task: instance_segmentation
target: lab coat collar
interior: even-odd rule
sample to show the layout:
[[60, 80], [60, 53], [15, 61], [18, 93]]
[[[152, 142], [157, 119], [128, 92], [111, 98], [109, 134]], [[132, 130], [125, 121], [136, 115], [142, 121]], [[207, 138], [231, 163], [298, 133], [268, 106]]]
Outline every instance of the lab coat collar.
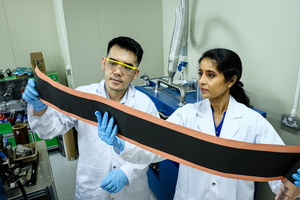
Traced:
[[[239, 127], [236, 120], [242, 116], [240, 109], [240, 106], [238, 106], [238, 102], [231, 96], [230, 96], [228, 108], [226, 112], [226, 114], [222, 128], [220, 136], [222, 138], [232, 139], [237, 132], [239, 128]], [[212, 114], [210, 102], [208, 99], [204, 99], [204, 100], [199, 102], [195, 104], [195, 108], [196, 112], [201, 118], [198, 124], [199, 127], [198, 127], [200, 131], [206, 133], [206, 134], [215, 135], [215, 129], [214, 122]]]
[[[127, 91], [125, 92], [128, 93], [127, 99], [125, 103], [124, 104], [130, 107], [133, 107], [135, 103], [135, 99], [134, 99], [136, 92], [135, 88], [130, 84]], [[98, 92], [100, 96], [107, 98], [105, 86], [105, 80], [103, 79], [100, 83]]]
[[214, 124], [212, 116], [212, 114], [210, 106], [210, 101], [207, 99], [205, 99], [195, 104], [196, 108], [195, 109], [197, 110], [195, 114], [200, 116], [200, 119], [198, 123], [198, 129], [202, 132], [211, 135], [215, 135], [215, 131]]
[[133, 107], [135, 103], [135, 98], [134, 98], [136, 93], [136, 89], [130, 84], [127, 91], [128, 95], [127, 100], [125, 104], [126, 105], [130, 107]]

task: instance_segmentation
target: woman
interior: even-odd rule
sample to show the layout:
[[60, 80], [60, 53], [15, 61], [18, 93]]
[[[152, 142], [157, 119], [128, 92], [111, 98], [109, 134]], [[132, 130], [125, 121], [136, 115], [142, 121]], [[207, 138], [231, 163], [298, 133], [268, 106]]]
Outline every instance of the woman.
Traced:
[[[204, 100], [193, 104], [188, 104], [176, 110], [168, 119], [168, 121], [218, 137], [234, 140], [252, 143], [274, 144], [285, 145], [269, 122], [258, 113], [249, 108], [250, 102], [242, 87], [244, 86], [240, 80], [242, 75], [242, 64], [238, 55], [233, 51], [226, 49], [217, 48], [206, 51], [199, 60], [199, 79], [198, 83], [201, 90], [201, 94]], [[239, 200], [253, 200], [254, 192], [254, 182], [227, 178], [211, 174], [180, 164], [174, 200], [198, 199]], [[130, 162], [137, 163], [142, 163], [157, 162], [163, 160], [163, 158], [150, 152], [141, 149], [116, 137], [108, 138], [103, 131], [99, 131], [99, 135], [102, 140], [113, 145], [121, 151], [120, 157]], [[270, 181], [269, 184], [272, 191], [276, 194], [282, 184], [280, 180], [278, 181]], [[97, 122], [101, 122], [100, 118]], [[112, 132], [116, 131], [116, 127]]]

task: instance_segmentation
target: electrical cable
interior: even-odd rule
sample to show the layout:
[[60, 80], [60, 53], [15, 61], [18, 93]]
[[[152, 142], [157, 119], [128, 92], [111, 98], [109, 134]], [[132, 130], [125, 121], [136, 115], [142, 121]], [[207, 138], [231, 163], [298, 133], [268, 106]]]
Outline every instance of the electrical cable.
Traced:
[[0, 152], [0, 156], [4, 159], [6, 158], [6, 155], [2, 152]]
[[10, 171], [2, 167], [0, 167], [0, 169], [4, 171], [10, 175], [11, 175], [13, 179], [17, 184], [19, 188], [20, 189], [23, 196], [24, 200], [28, 200], [25, 190], [22, 184], [19, 179], [17, 179], [15, 175]]

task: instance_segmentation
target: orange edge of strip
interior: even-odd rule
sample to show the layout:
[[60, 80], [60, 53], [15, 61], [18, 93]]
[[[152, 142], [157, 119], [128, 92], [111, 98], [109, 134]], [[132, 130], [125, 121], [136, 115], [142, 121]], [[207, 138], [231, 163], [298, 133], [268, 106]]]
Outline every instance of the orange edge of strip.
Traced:
[[251, 181], [265, 182], [270, 181], [282, 179], [284, 178], [283, 176], [273, 177], [258, 177], [252, 176], [240, 175], [234, 174], [224, 173], [207, 168], [200, 166], [182, 159], [172, 155], [147, 146], [139, 143], [135, 141], [118, 134], [118, 137], [126, 141], [142, 148], [153, 153], [161, 156], [168, 159], [197, 169], [208, 173], [225, 177], [229, 178], [236, 179]]

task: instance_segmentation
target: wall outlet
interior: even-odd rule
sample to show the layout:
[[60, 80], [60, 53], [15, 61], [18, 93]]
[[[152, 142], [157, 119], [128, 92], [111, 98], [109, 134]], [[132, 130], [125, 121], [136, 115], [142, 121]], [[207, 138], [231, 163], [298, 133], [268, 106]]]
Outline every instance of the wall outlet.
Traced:
[[299, 130], [300, 128], [300, 118], [296, 117], [291, 117], [291, 116], [287, 114], [283, 114], [281, 119], [281, 123], [292, 128]]

